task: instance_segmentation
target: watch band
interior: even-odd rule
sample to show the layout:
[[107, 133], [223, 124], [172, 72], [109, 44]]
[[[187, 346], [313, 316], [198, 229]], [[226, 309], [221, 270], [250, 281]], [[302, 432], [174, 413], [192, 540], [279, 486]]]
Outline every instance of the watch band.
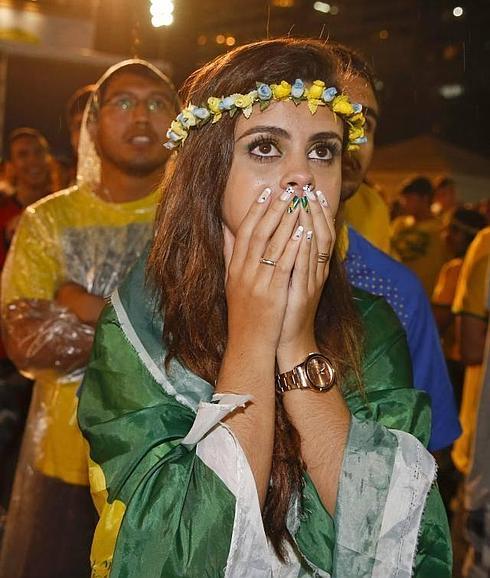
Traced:
[[276, 390], [280, 393], [285, 393], [285, 392], [297, 389], [311, 389], [303, 364], [300, 364], [289, 371], [276, 376]]
[[[282, 394], [288, 391], [295, 390], [312, 390], [318, 392], [327, 392], [335, 385], [335, 372], [329, 360], [322, 354], [317, 352], [309, 353], [303, 362], [289, 371], [276, 375], [276, 391]], [[327, 383], [321, 384], [312, 382], [308, 373], [308, 362], [316, 357], [320, 357], [327, 368], [329, 378]]]

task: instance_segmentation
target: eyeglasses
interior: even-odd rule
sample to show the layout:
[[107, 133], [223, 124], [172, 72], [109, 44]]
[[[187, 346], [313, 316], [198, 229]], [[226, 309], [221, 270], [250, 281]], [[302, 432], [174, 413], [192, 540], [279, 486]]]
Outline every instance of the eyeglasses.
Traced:
[[141, 99], [129, 95], [125, 96], [116, 96], [102, 103], [102, 107], [107, 107], [112, 109], [115, 111], [123, 113], [129, 113], [135, 110], [140, 103], [144, 103], [146, 109], [148, 113], [158, 114], [170, 112], [172, 108], [168, 100], [162, 96], [153, 96], [146, 99]]

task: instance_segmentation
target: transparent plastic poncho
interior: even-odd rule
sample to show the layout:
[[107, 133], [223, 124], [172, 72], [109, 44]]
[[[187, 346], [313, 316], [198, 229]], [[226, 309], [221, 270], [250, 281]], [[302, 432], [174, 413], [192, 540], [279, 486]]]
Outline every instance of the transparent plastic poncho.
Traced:
[[[52, 576], [55, 568], [64, 567], [64, 574], [73, 578], [88, 576], [88, 552], [96, 519], [92, 514], [88, 485], [87, 449], [78, 428], [76, 417], [77, 393], [94, 336], [95, 326], [80, 321], [74, 313], [56, 302], [57, 291], [66, 282], [76, 283], [92, 294], [105, 299], [111, 294], [143, 251], [151, 236], [158, 192], [131, 203], [113, 203], [96, 195], [101, 181], [101, 162], [87, 127], [98, 101], [92, 97], [86, 107], [80, 136], [77, 184], [28, 208], [22, 217], [5, 265], [2, 281], [2, 328], [7, 344], [13, 332], [21, 338], [17, 340], [18, 366], [24, 374], [36, 380], [12, 495], [0, 559], [0, 577], [16, 578]], [[149, 68], [171, 87], [170, 81], [157, 69], [144, 61], [132, 60], [112, 67], [97, 83], [95, 92], [116, 71], [129, 64], [139, 63]], [[64, 557], [68, 551], [80, 553], [68, 569]], [[42, 568], [35, 553], [41, 551], [43, 560], [49, 560], [49, 568]]]

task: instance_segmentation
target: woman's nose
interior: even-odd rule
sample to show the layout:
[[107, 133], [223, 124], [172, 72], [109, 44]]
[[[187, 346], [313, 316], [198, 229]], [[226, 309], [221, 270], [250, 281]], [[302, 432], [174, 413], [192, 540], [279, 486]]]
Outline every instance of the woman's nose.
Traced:
[[289, 186], [294, 188], [297, 193], [301, 193], [307, 186], [313, 187], [315, 186], [313, 174], [306, 163], [295, 166], [285, 172], [280, 182], [281, 188], [285, 189]]

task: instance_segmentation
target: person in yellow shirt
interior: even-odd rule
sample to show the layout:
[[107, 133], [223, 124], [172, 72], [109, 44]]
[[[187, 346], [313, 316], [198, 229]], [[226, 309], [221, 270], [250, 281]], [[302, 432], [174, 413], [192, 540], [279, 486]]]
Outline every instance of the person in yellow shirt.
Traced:
[[455, 321], [452, 309], [463, 260], [467, 250], [477, 233], [486, 226], [486, 218], [476, 211], [462, 207], [454, 211], [445, 232], [445, 238], [449, 251], [456, 256], [444, 264], [439, 274], [432, 297], [432, 306], [435, 319], [440, 333], [447, 365], [450, 373], [459, 407], [461, 403], [464, 369], [459, 348], [455, 335]]
[[402, 262], [412, 270], [420, 279], [428, 296], [431, 297], [441, 266], [450, 258], [442, 237], [443, 223], [437, 218], [432, 215], [431, 206], [433, 195], [432, 183], [427, 178], [420, 176], [412, 179], [402, 187], [401, 194], [404, 211], [404, 215], [396, 218], [392, 224], [392, 232], [391, 245], [393, 249], [400, 257]]
[[486, 282], [490, 256], [490, 227], [486, 227], [476, 236], [469, 249], [464, 260], [458, 283], [453, 309], [454, 313], [457, 317], [457, 334], [463, 363], [466, 365], [460, 421], [463, 429], [463, 434], [454, 445], [452, 456], [455, 465], [461, 473], [467, 475], [471, 461], [471, 451], [474, 437], [482, 380], [482, 363], [485, 338], [488, 321], [488, 313], [486, 297]]
[[434, 201], [431, 207], [431, 210], [434, 215], [440, 218], [445, 226], [449, 226], [452, 216], [458, 207], [457, 194], [454, 180], [447, 176], [442, 176], [435, 181], [434, 186]]
[[390, 222], [389, 209], [385, 201], [381, 195], [377, 187], [365, 181], [363, 181], [355, 193], [345, 202], [343, 214], [346, 222], [367, 239], [376, 247], [385, 252], [394, 256], [390, 246]]
[[1, 298], [4, 337], [8, 353], [19, 369], [36, 380], [0, 558], [0, 575], [11, 578], [86, 577], [89, 573], [89, 554], [95, 519], [88, 486], [87, 452], [76, 421], [77, 392], [92, 345], [95, 325], [108, 297], [117, 286], [143, 251], [151, 235], [160, 182], [170, 154], [162, 145], [161, 138], [178, 108], [178, 99], [171, 83], [157, 68], [142, 60], [129, 60], [112, 67], [100, 80], [86, 107], [80, 139], [77, 185], [48, 197], [27, 208], [20, 222], [3, 272]]

